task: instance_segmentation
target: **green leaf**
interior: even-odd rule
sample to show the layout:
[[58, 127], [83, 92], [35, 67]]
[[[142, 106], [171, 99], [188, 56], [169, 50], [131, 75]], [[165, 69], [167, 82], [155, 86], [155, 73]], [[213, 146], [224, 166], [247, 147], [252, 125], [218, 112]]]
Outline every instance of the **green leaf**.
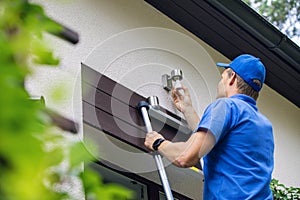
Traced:
[[84, 142], [78, 142], [72, 145], [70, 149], [70, 164], [72, 167], [77, 165], [83, 162], [89, 162], [95, 159], [94, 155], [97, 154], [96, 146], [90, 142], [86, 142], [88, 141]]
[[55, 148], [55, 149], [51, 151], [46, 153], [45, 159], [46, 163], [46, 166], [53, 166], [57, 165], [63, 161], [64, 157], [63, 149], [61, 148]]
[[58, 65], [59, 63], [59, 59], [54, 58], [54, 56], [51, 50], [50, 50], [43, 44], [41, 40], [36, 39], [32, 41], [32, 45], [31, 49], [33, 57], [33, 61], [38, 64], [54, 65]]

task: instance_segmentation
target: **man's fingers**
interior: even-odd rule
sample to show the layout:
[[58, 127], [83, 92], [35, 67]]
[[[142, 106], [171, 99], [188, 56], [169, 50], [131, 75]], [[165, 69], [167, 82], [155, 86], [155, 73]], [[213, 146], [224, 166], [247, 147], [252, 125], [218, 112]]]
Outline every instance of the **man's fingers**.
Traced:
[[183, 85], [182, 84], [182, 89], [183, 89], [186, 96], [190, 95], [189, 94], [189, 92], [188, 88]]
[[154, 141], [160, 138], [163, 138], [163, 136], [155, 131], [151, 131], [153, 132], [148, 132], [146, 135], [145, 142], [144, 140], [144, 144], [149, 150], [153, 151], [152, 144], [153, 146]]
[[176, 89], [172, 88], [172, 97], [173, 99], [177, 99], [178, 95]]

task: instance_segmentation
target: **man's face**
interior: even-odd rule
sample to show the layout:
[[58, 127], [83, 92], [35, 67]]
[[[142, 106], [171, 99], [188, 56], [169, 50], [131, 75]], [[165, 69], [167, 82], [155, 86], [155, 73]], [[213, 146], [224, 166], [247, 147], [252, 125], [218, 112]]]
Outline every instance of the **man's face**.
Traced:
[[215, 98], [219, 99], [217, 98], [227, 97], [227, 85], [229, 78], [228, 73], [227, 71], [231, 69], [228, 68], [224, 70], [221, 76], [221, 79], [218, 84], [217, 91], [217, 97]]

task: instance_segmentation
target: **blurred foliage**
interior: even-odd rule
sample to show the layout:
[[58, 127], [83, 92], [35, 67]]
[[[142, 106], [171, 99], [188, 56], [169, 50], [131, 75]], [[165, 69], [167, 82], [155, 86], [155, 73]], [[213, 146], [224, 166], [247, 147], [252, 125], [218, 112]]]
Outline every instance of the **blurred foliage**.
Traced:
[[300, 1], [298, 0], [270, 0], [266, 1], [256, 0], [244, 0], [244, 3], [245, 2], [253, 8], [260, 14], [263, 16], [280, 30], [284, 33], [291, 38], [300, 38]]
[[[60, 61], [53, 57], [53, 53], [47, 46], [43, 39], [43, 34], [45, 31], [53, 33], [61, 31], [62, 27], [47, 17], [42, 7], [24, 0], [0, 0], [0, 76], [0, 197], [1, 200], [42, 200], [70, 199], [74, 198], [63, 188], [67, 176], [74, 176], [83, 181], [82, 193], [88, 195], [88, 199], [127, 199], [131, 197], [132, 193], [118, 186], [110, 185], [103, 185], [99, 176], [94, 172], [87, 170], [81, 171], [80, 165], [82, 161], [91, 161], [92, 157], [87, 151], [82, 142], [77, 142], [71, 141], [62, 135], [62, 131], [52, 125], [49, 117], [45, 111], [45, 105], [40, 101], [30, 100], [30, 96], [26, 90], [24, 84], [27, 76], [31, 74], [30, 67], [33, 63], [52, 65], [57, 65]], [[60, 167], [63, 163], [65, 167]]]
[[270, 186], [273, 193], [274, 200], [296, 200], [300, 199], [300, 188], [291, 187], [287, 187], [283, 184], [279, 183], [280, 182], [276, 179], [272, 179]]

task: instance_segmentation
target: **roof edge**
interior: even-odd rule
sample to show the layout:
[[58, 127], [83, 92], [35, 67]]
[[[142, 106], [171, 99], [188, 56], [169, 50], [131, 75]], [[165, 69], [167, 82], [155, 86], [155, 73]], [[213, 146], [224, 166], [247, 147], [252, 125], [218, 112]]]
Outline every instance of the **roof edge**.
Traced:
[[238, 25], [242, 27], [266, 46], [271, 51], [275, 53], [282, 58], [292, 66], [294, 70], [300, 73], [300, 47], [279, 30], [273, 25], [255, 11], [244, 2], [240, 0], [239, 1], [235, 0], [206, 0], [208, 4], [209, 4], [219, 10], [219, 11], [235, 21]]

